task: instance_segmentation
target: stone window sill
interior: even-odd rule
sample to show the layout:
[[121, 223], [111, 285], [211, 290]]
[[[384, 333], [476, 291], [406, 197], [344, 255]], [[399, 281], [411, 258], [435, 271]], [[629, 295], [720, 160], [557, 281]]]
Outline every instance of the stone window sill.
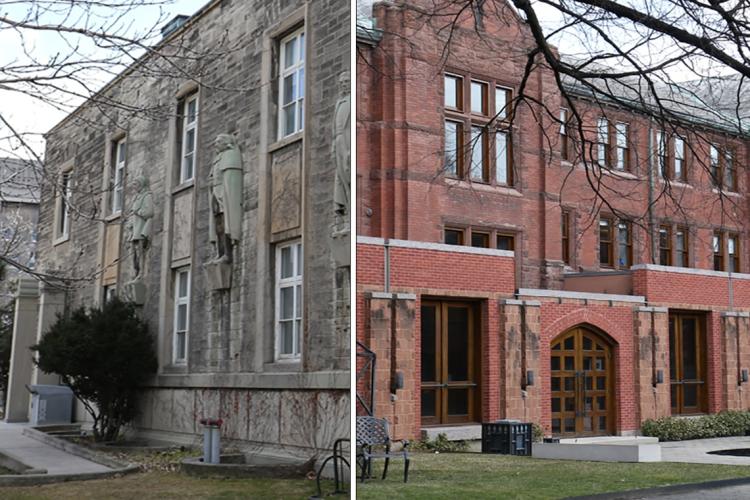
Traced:
[[303, 139], [304, 130], [302, 130], [282, 139], [279, 140], [273, 143], [268, 146], [268, 153], [271, 153]]
[[70, 240], [70, 236], [71, 235], [67, 234], [60, 237], [59, 237], [53, 241], [53, 246], [57, 246], [67, 242]]
[[172, 189], [172, 195], [175, 195], [181, 192], [193, 187], [195, 183], [194, 178], [183, 183], [178, 185]]
[[471, 182], [459, 179], [445, 177], [445, 184], [450, 187], [456, 187], [485, 192], [489, 192], [517, 197], [523, 197], [523, 194], [513, 187], [498, 185], [494, 185], [475, 182]]
[[300, 358], [289, 358], [287, 359], [279, 359], [274, 362], [266, 363], [264, 365], [264, 372], [278, 373], [289, 372], [302, 372], [302, 363]]
[[117, 220], [121, 217], [121, 210], [117, 212], [109, 215], [104, 218], [105, 222], [110, 223]]

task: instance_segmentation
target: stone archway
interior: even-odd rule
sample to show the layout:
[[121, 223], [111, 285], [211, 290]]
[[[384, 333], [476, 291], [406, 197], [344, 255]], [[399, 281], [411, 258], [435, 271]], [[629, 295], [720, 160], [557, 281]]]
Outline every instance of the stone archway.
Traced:
[[614, 356], [614, 342], [607, 336], [590, 326], [580, 325], [566, 331], [554, 339], [550, 345], [551, 427], [553, 436], [590, 436], [614, 434], [616, 410]]

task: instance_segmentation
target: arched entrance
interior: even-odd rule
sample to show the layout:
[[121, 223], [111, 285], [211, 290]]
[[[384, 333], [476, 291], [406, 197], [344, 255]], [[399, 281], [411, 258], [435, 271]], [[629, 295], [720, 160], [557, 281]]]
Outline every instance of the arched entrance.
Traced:
[[589, 436], [613, 434], [614, 430], [615, 401], [614, 396], [614, 357], [611, 343], [603, 336], [590, 329], [583, 327], [576, 327], [560, 335], [551, 343], [551, 415], [552, 433], [556, 436]]

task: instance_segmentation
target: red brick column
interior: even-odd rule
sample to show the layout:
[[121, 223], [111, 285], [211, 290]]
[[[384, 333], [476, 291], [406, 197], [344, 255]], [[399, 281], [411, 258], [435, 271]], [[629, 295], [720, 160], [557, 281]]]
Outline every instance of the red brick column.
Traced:
[[411, 439], [419, 435], [420, 427], [420, 420], [417, 414], [418, 408], [419, 391], [418, 382], [420, 378], [416, 360], [420, 355], [420, 351], [417, 347], [417, 339], [419, 335], [416, 329], [415, 315], [416, 309], [416, 297], [411, 294], [394, 294], [395, 323], [395, 360], [392, 365], [394, 377], [399, 372], [403, 377], [403, 388], [395, 391], [395, 397], [393, 403], [393, 427], [392, 431], [395, 439]]
[[[415, 316], [416, 306], [416, 296], [409, 294], [394, 294], [382, 292], [375, 292], [370, 295], [365, 305], [369, 308], [366, 343], [376, 355], [375, 395], [374, 412], [375, 416], [388, 419], [392, 426], [392, 435], [397, 439], [417, 437], [419, 433], [419, 426], [417, 398], [419, 389], [418, 384], [417, 360], [419, 353], [416, 344], [417, 337]], [[399, 372], [403, 378], [403, 387], [397, 390], [393, 385]]]
[[[636, 341], [635, 346], [635, 394], [638, 405], [638, 422], [663, 417], [671, 414], [671, 402], [669, 378], [669, 346], [668, 313], [667, 308], [653, 307], [637, 307], [634, 312], [635, 316], [634, 324]], [[655, 378], [659, 370], [663, 375], [663, 382], [655, 385]]]
[[390, 394], [391, 364], [391, 337], [392, 321], [391, 294], [381, 293], [372, 293], [366, 301], [368, 312], [367, 337], [365, 342], [376, 355], [374, 414], [379, 417], [384, 417], [393, 423], [393, 411]]
[[[506, 299], [500, 302], [500, 343], [499, 362], [500, 370], [498, 383], [500, 388], [499, 413], [500, 418], [516, 419], [528, 422], [540, 423], [541, 411], [542, 383], [540, 369], [540, 304], [535, 301], [525, 301]], [[535, 378], [533, 387], [526, 385], [526, 373], [533, 370]]]
[[741, 369], [750, 369], [750, 338], [748, 313], [726, 312], [721, 314], [722, 336], [722, 382], [724, 409], [735, 410], [747, 410], [750, 399], [750, 384], [741, 382]]

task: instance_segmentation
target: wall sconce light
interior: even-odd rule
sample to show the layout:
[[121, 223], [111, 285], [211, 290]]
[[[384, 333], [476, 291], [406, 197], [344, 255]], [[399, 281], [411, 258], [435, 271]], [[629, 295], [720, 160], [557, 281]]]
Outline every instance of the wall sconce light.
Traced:
[[528, 370], [526, 373], [526, 386], [534, 386], [535, 374], [533, 370]]
[[664, 375], [663, 370], [657, 370], [654, 377], [654, 381], [653, 384], [655, 388], [657, 386], [656, 385], [664, 383]]
[[740, 381], [740, 385], [742, 383], [747, 383], [749, 379], [748, 370], [743, 368], [741, 371]]

